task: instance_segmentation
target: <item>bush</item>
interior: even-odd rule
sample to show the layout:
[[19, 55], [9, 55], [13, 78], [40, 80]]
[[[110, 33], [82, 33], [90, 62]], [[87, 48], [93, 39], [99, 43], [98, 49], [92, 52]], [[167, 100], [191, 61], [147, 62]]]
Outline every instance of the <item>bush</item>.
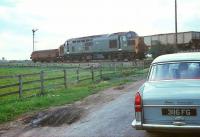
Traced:
[[152, 57], [155, 58], [161, 55], [173, 53], [175, 53], [175, 50], [174, 45], [164, 45], [159, 42], [157, 42], [153, 45], [152, 46], [149, 52], [151, 55], [152, 53]]

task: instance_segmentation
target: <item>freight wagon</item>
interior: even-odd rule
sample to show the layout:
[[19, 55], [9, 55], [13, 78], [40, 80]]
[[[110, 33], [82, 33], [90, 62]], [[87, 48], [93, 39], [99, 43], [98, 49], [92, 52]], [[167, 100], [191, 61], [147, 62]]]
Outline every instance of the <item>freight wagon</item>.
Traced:
[[35, 62], [57, 62], [59, 60], [58, 56], [59, 58], [59, 53], [58, 49], [51, 49], [47, 50], [40, 50], [32, 52], [31, 57], [32, 61]]
[[[196, 49], [200, 49], [200, 32], [192, 31], [188, 31], [190, 32], [181, 32], [177, 34], [177, 46], [178, 50], [187, 50]], [[174, 45], [175, 43], [175, 33], [168, 33], [164, 34], [158, 34], [154, 35], [144, 36], [144, 41], [147, 46], [150, 47], [157, 44], [168, 45]]]

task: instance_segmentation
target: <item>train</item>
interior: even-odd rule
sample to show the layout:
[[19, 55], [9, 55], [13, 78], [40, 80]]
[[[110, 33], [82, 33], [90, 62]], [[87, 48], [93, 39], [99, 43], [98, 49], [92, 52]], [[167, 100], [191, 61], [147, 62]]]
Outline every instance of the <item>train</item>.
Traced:
[[137, 33], [133, 31], [130, 31], [126, 32], [119, 32], [110, 34], [96, 35], [84, 37], [75, 38], [69, 39], [64, 42], [64, 44], [60, 45], [58, 49], [41, 50], [37, 51], [33, 51], [31, 55], [31, 58], [33, 62], [73, 62], [77, 61], [81, 62], [95, 60], [113, 60], [111, 61], [120, 60], [127, 60], [142, 59], [145, 57], [146, 47], [143, 37], [139, 37]]
[[[111, 61], [120, 60], [122, 61], [127, 60], [143, 59], [148, 52], [148, 51], [152, 46], [160, 44], [163, 45], [174, 45], [175, 41], [175, 33], [171, 33], [157, 34], [145, 36], [138, 36], [138, 34], [133, 31], [127, 32], [121, 32], [109, 34], [97, 35], [90, 36], [77, 38], [68, 39], [61, 45], [56, 49], [40, 50], [32, 52], [31, 56], [32, 62], [75, 62], [79, 61], [81, 62], [95, 60], [113, 60]], [[178, 52], [186, 52], [191, 50], [193, 51], [197, 50], [198, 52], [200, 49], [200, 32], [194, 31], [189, 31], [187, 32], [179, 32], [177, 35], [177, 44]]]

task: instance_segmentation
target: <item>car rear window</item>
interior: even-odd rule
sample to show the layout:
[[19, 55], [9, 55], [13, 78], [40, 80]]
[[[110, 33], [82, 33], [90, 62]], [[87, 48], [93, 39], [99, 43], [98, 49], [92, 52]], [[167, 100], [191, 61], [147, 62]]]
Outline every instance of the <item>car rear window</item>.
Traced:
[[149, 75], [149, 79], [150, 81], [163, 80], [183, 79], [200, 79], [200, 62], [179, 62], [175, 63], [171, 63], [157, 64], [151, 66], [151, 70]]

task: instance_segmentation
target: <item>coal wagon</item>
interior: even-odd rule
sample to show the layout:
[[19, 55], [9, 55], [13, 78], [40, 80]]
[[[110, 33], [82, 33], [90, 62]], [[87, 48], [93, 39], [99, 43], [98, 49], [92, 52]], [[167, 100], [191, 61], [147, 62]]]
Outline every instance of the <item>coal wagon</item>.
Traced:
[[[179, 51], [184, 51], [194, 49], [200, 49], [200, 32], [192, 31], [188, 31], [190, 32], [181, 32], [177, 34], [177, 47]], [[175, 33], [168, 33], [164, 34], [158, 34], [154, 35], [144, 36], [144, 41], [147, 46], [150, 47], [157, 44], [168, 45], [174, 45], [175, 43]]]

